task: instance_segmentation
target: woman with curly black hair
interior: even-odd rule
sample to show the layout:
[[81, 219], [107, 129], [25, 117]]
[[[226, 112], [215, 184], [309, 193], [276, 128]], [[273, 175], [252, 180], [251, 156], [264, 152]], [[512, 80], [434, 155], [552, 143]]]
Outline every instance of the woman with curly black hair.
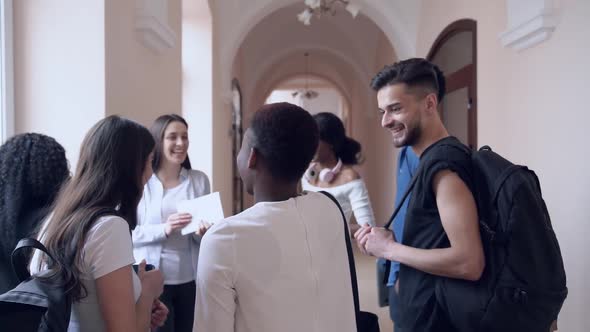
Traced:
[[0, 294], [18, 285], [18, 280], [11, 269], [10, 256], [19, 239], [30, 236], [48, 213], [61, 186], [70, 177], [64, 148], [54, 139], [45, 135], [34, 133], [27, 133], [14, 136], [0, 147]]

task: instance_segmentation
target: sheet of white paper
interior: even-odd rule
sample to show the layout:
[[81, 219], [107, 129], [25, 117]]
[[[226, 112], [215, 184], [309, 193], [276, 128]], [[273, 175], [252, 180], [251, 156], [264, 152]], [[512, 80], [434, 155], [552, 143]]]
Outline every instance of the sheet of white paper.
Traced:
[[214, 223], [224, 218], [219, 192], [216, 192], [193, 199], [181, 201], [177, 203], [177, 212], [182, 213], [190, 213], [192, 216], [192, 222], [186, 226], [181, 230], [181, 234], [184, 235], [198, 231], [198, 226], [201, 220], [205, 221], [209, 223]]

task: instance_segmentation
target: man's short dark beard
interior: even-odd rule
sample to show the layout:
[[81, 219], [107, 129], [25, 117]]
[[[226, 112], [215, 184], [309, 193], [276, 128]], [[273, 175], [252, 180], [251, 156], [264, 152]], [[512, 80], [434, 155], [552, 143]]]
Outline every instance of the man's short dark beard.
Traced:
[[411, 146], [417, 143], [421, 135], [422, 131], [420, 125], [416, 125], [411, 128], [407, 128], [407, 131], [408, 135], [401, 145], [395, 144], [397, 148], [400, 148], [404, 146]]

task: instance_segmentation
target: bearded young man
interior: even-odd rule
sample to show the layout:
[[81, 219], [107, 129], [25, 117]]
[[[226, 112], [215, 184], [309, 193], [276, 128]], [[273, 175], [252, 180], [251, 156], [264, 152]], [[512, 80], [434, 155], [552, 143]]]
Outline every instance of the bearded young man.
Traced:
[[454, 330], [447, 316], [448, 309], [436, 299], [437, 282], [447, 277], [475, 281], [482, 275], [485, 263], [479, 230], [477, 209], [473, 194], [473, 174], [470, 156], [453, 145], [462, 144], [455, 138], [450, 136], [439, 115], [438, 106], [445, 93], [445, 79], [439, 68], [424, 59], [415, 58], [402, 61], [386, 67], [376, 75], [371, 84], [377, 95], [379, 110], [382, 116], [382, 126], [391, 132], [394, 147], [410, 146], [420, 159], [416, 183], [412, 191], [406, 216], [403, 243], [397, 242], [391, 230], [375, 227], [363, 227], [354, 234], [360, 250], [365, 253], [400, 263], [399, 280], [399, 306], [401, 310], [400, 321], [395, 323], [405, 332], [424, 331], [441, 332]]

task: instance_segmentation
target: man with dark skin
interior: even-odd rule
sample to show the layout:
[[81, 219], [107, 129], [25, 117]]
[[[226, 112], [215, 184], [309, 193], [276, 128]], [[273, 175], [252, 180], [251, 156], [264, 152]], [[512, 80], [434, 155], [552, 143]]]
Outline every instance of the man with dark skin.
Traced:
[[342, 214], [334, 202], [324, 194], [312, 192], [298, 193], [298, 183], [317, 150], [319, 137], [317, 125], [309, 113], [298, 106], [286, 103], [264, 105], [255, 113], [251, 126], [245, 133], [243, 145], [237, 157], [238, 170], [248, 193], [254, 195], [255, 205], [239, 214], [216, 223], [205, 235], [200, 248], [194, 328], [198, 331], [295, 332], [303, 331], [318, 332], [333, 331], [356, 332], [356, 325], [349, 265], [345, 241], [346, 231]]

